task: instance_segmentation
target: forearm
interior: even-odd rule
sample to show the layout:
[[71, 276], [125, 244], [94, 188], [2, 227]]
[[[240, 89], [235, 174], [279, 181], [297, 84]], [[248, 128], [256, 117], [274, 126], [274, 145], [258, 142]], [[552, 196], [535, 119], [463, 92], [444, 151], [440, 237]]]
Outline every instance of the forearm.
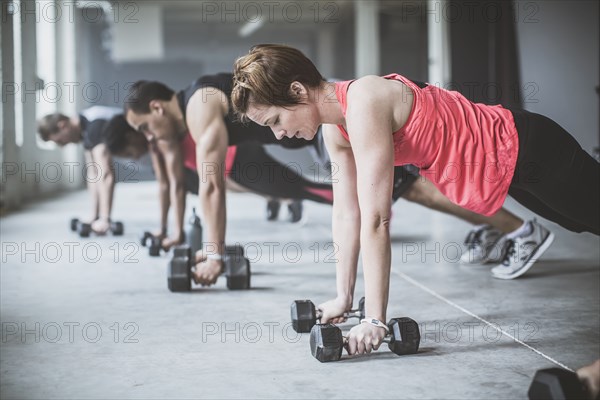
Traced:
[[90, 195], [92, 202], [92, 210], [91, 219], [94, 220], [98, 218], [99, 214], [99, 200], [98, 196], [99, 196], [97, 187], [98, 183], [96, 182], [90, 182], [88, 178], [87, 187], [88, 191]]
[[219, 254], [223, 254], [224, 248], [226, 221], [225, 188], [221, 186], [211, 183], [201, 184], [200, 199], [202, 206], [204, 221], [206, 221], [206, 231], [207, 235], [205, 243], [209, 244], [213, 248], [207, 248], [207, 251], [213, 251]]
[[366, 299], [365, 310], [367, 316], [375, 318], [385, 322], [386, 318], [386, 311], [389, 293], [389, 288], [391, 261], [391, 248], [389, 230], [388, 224], [379, 221], [369, 224], [363, 224], [360, 235], [365, 286], [365, 297]]
[[115, 183], [114, 175], [112, 173], [108, 173], [98, 184], [99, 200], [99, 218], [110, 219], [111, 215], [113, 198]]
[[160, 218], [161, 230], [166, 233], [168, 226], [168, 214], [170, 206], [170, 188], [168, 183], [159, 183], [159, 194], [160, 210], [161, 214]]
[[358, 257], [360, 249], [359, 235], [360, 229], [360, 215], [349, 216], [341, 210], [336, 210], [335, 203], [332, 221], [332, 233], [336, 255], [336, 285], [338, 298], [346, 302], [348, 307], [352, 305], [356, 280]]
[[174, 216], [175, 223], [174, 226], [174, 235], [179, 236], [183, 234], [183, 224], [185, 208], [185, 190], [184, 185], [178, 182], [170, 184], [171, 198], [171, 203], [173, 204]]
[[85, 179], [87, 188], [89, 193], [91, 197], [92, 205], [92, 210], [91, 219], [92, 221], [97, 219], [99, 214], [98, 183], [98, 181], [92, 179], [92, 173], [97, 173], [97, 166], [93, 162], [92, 156], [90, 152], [86, 150], [84, 154], [86, 163], [85, 167]]

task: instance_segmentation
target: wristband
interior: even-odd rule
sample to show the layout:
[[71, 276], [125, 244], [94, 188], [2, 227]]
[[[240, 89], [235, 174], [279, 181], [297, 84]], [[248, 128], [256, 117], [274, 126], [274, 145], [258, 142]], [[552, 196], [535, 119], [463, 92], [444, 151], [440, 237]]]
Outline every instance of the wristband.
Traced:
[[223, 258], [221, 254], [209, 254], [208, 256], [207, 254], [207, 259], [214, 260], [222, 260]]
[[385, 324], [379, 320], [374, 318], [365, 318], [360, 321], [361, 325], [362, 323], [366, 323], [371, 325], [385, 329], [386, 333], [389, 333], [389, 329], [386, 324]]

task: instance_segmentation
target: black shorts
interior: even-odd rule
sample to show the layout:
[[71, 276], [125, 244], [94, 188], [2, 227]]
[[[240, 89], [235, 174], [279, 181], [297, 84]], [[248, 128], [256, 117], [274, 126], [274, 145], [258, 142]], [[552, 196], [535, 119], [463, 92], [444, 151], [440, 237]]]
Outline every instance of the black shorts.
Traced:
[[193, 194], [198, 195], [199, 189], [199, 176], [196, 170], [194, 170], [184, 167], [184, 178], [185, 188], [186, 192], [189, 192]]
[[511, 109], [517, 130], [519, 141], [519, 149], [513, 178], [508, 193], [526, 207], [543, 217], [559, 224], [565, 228], [575, 232], [590, 232], [600, 234], [600, 216], [598, 204], [600, 203], [600, 165], [591, 155], [584, 151], [572, 135], [554, 121], [542, 115], [522, 110]]
[[[393, 202], [394, 202], [401, 198], [412, 185], [419, 177], [419, 168], [413, 165], [407, 165], [403, 166], [394, 166], [394, 176], [392, 198]], [[320, 127], [316, 136], [313, 145], [308, 148], [315, 162], [318, 163], [323, 170], [331, 173], [331, 161], [325, 145], [323, 136]]]
[[392, 195], [392, 199], [394, 202], [401, 198], [405, 193], [413, 184], [419, 177], [419, 169], [412, 165], [406, 165], [404, 166], [398, 166], [394, 167], [394, 182]]

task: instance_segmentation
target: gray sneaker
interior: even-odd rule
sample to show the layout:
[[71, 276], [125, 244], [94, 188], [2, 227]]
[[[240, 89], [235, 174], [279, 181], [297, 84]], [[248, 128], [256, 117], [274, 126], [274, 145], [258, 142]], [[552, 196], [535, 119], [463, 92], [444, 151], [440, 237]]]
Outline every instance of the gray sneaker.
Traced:
[[502, 236], [497, 239], [496, 242], [489, 246], [485, 258], [484, 263], [494, 263], [499, 264], [503, 259], [503, 254], [504, 254], [503, 250], [505, 246], [507, 239], [507, 234], [501, 233]]
[[481, 264], [491, 261], [490, 256], [496, 255], [502, 252], [495, 248], [503, 236], [502, 232], [486, 224], [485, 226], [472, 229], [468, 234], [465, 243], [467, 249], [461, 256], [460, 263], [467, 264]]
[[535, 220], [529, 222], [532, 231], [529, 235], [507, 240], [504, 246], [503, 257], [502, 263], [491, 270], [494, 278], [503, 279], [507, 280], [516, 278], [526, 273], [546, 250], [549, 248], [554, 239], [554, 234], [542, 226]]

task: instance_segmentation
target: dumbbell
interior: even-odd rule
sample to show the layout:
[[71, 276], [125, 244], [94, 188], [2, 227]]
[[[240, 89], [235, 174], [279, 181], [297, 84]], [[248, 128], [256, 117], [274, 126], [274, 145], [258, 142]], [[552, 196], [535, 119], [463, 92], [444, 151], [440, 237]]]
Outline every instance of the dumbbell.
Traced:
[[[168, 287], [170, 291], [176, 292], [191, 291], [192, 269], [195, 260], [190, 247], [186, 245], [174, 247], [172, 260], [168, 264]], [[225, 253], [223, 258], [224, 268], [224, 273], [227, 279], [227, 286], [229, 290], [250, 289], [250, 264], [248, 259], [244, 257], [243, 247], [239, 246], [226, 246]]]
[[[145, 231], [143, 235], [140, 240], [141, 245], [145, 247], [148, 246], [149, 248], [149, 256], [160, 256], [160, 251], [162, 247], [162, 241], [160, 237], [154, 236], [151, 232]], [[149, 247], [148, 245], [148, 241], [150, 241]]]
[[[318, 319], [320, 319], [322, 315], [321, 310], [317, 310], [313, 302], [309, 300], [295, 300], [291, 305], [291, 314], [292, 326], [295, 331], [299, 333], [308, 333], [316, 323]], [[359, 302], [358, 309], [349, 311], [343, 314], [343, 317], [348, 318], [356, 318], [363, 319], [365, 316], [365, 299], [363, 296]]]
[[124, 226], [122, 222], [118, 221], [114, 222], [112, 220], [110, 223], [110, 229], [113, 235], [116, 236], [120, 236], [124, 234]]
[[528, 391], [528, 398], [531, 400], [561, 400], [584, 399], [588, 399], [589, 395], [587, 389], [579, 379], [576, 373], [560, 368], [550, 368], [537, 371], [531, 384]]
[[[89, 223], [85, 223], [81, 222], [78, 218], [72, 218], [70, 222], [70, 227], [72, 231], [78, 231], [81, 238], [82, 237], [89, 237], [92, 231], [91, 224]], [[114, 236], [119, 236], [123, 235], [124, 231], [124, 226], [122, 222], [114, 222], [110, 221], [110, 229]]]
[[91, 233], [92, 229], [91, 228], [91, 224], [82, 222], [77, 218], [72, 218], [70, 222], [70, 227], [71, 231], [75, 232], [76, 231], [78, 232], [80, 237], [89, 237]]
[[[319, 362], [326, 362], [337, 361], [341, 359], [343, 349], [347, 344], [347, 338], [343, 336], [340, 328], [332, 324], [315, 324], [311, 330], [310, 335], [310, 345], [312, 354]], [[393, 318], [388, 322], [389, 334], [382, 340], [387, 343], [390, 350], [397, 355], [405, 355], [417, 353], [420, 342], [420, 333], [418, 325], [415, 321], [407, 317]]]

